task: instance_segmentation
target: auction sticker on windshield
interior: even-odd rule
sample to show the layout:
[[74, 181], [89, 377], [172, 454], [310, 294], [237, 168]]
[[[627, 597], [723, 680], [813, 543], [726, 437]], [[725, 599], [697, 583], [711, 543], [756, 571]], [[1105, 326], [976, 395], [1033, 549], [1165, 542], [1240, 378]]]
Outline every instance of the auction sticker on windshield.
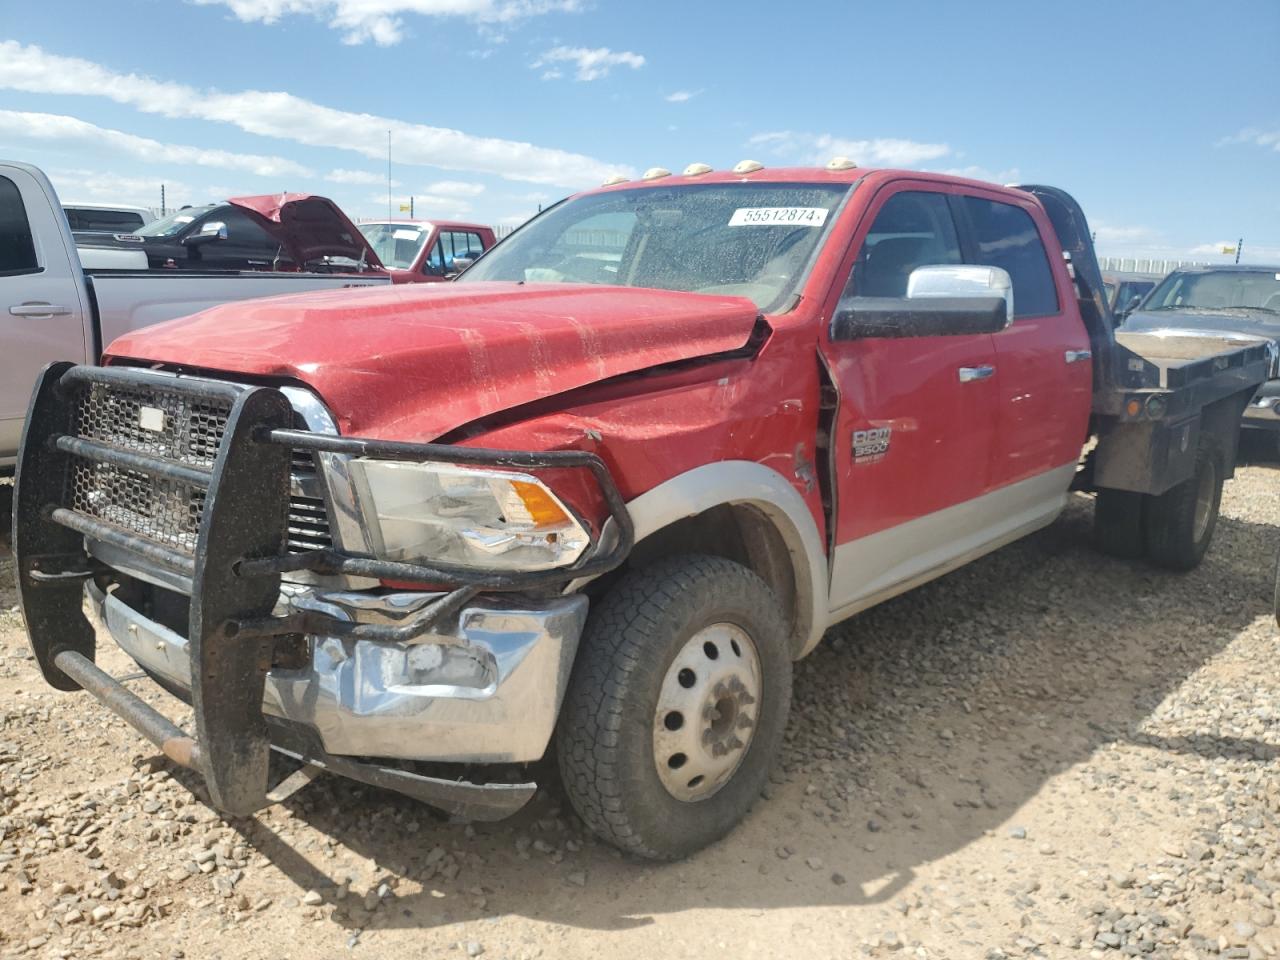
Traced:
[[825, 208], [797, 207], [767, 207], [763, 208], [739, 208], [734, 211], [729, 221], [728, 226], [767, 225], [786, 225], [820, 227], [825, 223], [828, 212]]

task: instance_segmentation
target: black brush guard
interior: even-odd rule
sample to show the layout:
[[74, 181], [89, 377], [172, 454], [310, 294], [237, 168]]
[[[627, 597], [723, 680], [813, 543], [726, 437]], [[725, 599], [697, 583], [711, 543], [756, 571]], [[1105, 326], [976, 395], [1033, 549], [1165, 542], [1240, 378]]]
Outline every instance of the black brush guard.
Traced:
[[[23, 434], [16, 479], [14, 541], [19, 598], [34, 654], [47, 682], [59, 690], [87, 689], [176, 762], [202, 774], [214, 806], [238, 816], [267, 805], [270, 749], [355, 779], [394, 789], [459, 815], [488, 820], [514, 811], [532, 796], [533, 784], [476, 785], [427, 777], [378, 764], [325, 754], [262, 716], [263, 686], [279, 640], [305, 632], [404, 642], [427, 632], [444, 617], [454, 615], [479, 592], [543, 588], [606, 572], [623, 562], [634, 542], [630, 514], [603, 461], [593, 453], [576, 451], [526, 452], [345, 438], [292, 429], [294, 410], [278, 389], [167, 375], [131, 368], [104, 368], [55, 363], [44, 369], [36, 385]], [[356, 557], [331, 549], [286, 553], [291, 454], [293, 450], [527, 470], [573, 468], [589, 470], [598, 485], [611, 519], [591, 551], [574, 566], [556, 570], [501, 574]], [[192, 583], [188, 635], [195, 731], [191, 737], [96, 665], [94, 630], [82, 610], [83, 581], [111, 578], [111, 569], [86, 553], [86, 537], [123, 549]], [[153, 389], [199, 402], [230, 404], [225, 426], [209, 469], [76, 435], [78, 403], [93, 385], [137, 392]], [[85, 461], [204, 491], [194, 550], [188, 552], [72, 506], [73, 469]], [[442, 596], [405, 624], [353, 624], [313, 613], [273, 617], [282, 574], [301, 570], [376, 578], [447, 589]]]

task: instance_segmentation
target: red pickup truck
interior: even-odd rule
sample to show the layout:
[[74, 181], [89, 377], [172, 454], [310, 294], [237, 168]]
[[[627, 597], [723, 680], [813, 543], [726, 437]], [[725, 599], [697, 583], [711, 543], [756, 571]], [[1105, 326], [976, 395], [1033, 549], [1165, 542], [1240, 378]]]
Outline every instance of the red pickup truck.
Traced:
[[[727, 833], [759, 795], [788, 719], [792, 662], [810, 652], [830, 625], [1053, 522], [1073, 488], [1097, 492], [1097, 537], [1104, 550], [1182, 570], [1197, 565], [1212, 537], [1223, 481], [1234, 469], [1240, 414], [1269, 369], [1268, 348], [1200, 335], [1116, 334], [1081, 210], [1053, 187], [1009, 188], [922, 172], [859, 169], [839, 158], [824, 169], [659, 170], [574, 197], [537, 216], [449, 285], [309, 294], [230, 304], [118, 338], [104, 367], [52, 364], [34, 391], [19, 464], [14, 536], [21, 602], [33, 648], [49, 684], [95, 694], [175, 760], [200, 772], [216, 807], [243, 814], [267, 803], [270, 754], [399, 791], [461, 816], [496, 819], [534, 795], [529, 766], [553, 749], [570, 799], [590, 828], [625, 851], [656, 858], [680, 857]], [[84, 613], [84, 598], [110, 634], [154, 679], [193, 704], [194, 730], [183, 731], [93, 664], [95, 633]]]
[[439, 282], [453, 279], [497, 242], [493, 230], [486, 226], [467, 222], [397, 219], [393, 220], [361, 222], [359, 229], [373, 249], [395, 283]]

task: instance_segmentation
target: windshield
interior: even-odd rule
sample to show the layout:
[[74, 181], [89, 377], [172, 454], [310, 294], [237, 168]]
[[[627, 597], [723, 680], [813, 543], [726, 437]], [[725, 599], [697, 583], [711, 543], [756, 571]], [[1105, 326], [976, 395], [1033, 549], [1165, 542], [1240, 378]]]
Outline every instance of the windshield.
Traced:
[[732, 183], [630, 189], [579, 196], [550, 209], [498, 245], [461, 276], [457, 282], [495, 281], [564, 282], [617, 285], [746, 297], [767, 313], [788, 309], [809, 268], [812, 255], [849, 187], [845, 184], [804, 184]]
[[360, 223], [359, 228], [384, 266], [395, 269], [408, 269], [412, 267], [424, 242], [430, 234], [431, 226], [427, 225], [387, 222]]
[[170, 237], [179, 233], [194, 219], [214, 209], [215, 205], [205, 205], [197, 207], [188, 207], [175, 212], [168, 216], [152, 222], [133, 231], [133, 235], [148, 237]]
[[1214, 271], [1171, 274], [1151, 292], [1141, 306], [1143, 310], [1263, 310], [1280, 314], [1280, 271], [1268, 269], [1264, 270]]

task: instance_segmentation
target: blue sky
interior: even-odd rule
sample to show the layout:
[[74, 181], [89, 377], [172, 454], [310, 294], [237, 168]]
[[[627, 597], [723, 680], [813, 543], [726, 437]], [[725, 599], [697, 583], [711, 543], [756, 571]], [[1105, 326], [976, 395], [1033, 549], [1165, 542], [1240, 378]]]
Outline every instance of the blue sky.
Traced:
[[32, 161], [49, 170], [64, 199], [157, 203], [164, 182], [171, 202], [201, 202], [231, 195], [300, 190], [331, 195], [354, 217], [386, 215], [386, 130], [392, 128], [394, 196], [414, 195], [417, 214], [514, 224], [546, 203], [610, 174], [703, 161], [722, 168], [748, 156], [769, 164], [816, 162], [842, 152], [866, 164], [952, 171], [988, 180], [1052, 183], [1072, 191], [1086, 208], [1102, 254], [1226, 259], [1215, 249], [1243, 235], [1246, 260], [1280, 260], [1280, 2], [1084, 2], [1075, 4], [900, 2], [612, 2], [605, 0], [127, 0], [94, 2], [0, 0], [0, 156]]

